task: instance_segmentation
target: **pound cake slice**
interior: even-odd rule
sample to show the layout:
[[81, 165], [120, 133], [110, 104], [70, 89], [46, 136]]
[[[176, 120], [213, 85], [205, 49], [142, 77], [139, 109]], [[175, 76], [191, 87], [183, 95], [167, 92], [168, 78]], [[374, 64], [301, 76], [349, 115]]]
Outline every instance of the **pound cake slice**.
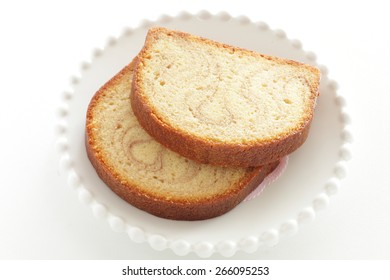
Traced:
[[133, 111], [144, 129], [159, 142], [170, 149], [188, 158], [204, 163], [226, 166], [258, 166], [278, 160], [292, 152], [302, 145], [307, 138], [319, 88], [320, 73], [317, 68], [294, 61], [265, 55], [220, 43], [186, 33], [157, 27], [149, 30], [142, 50], [137, 58], [131, 97]]
[[129, 98], [133, 73], [134, 62], [132, 62], [103, 86], [93, 97], [88, 107], [86, 119], [86, 148], [88, 156], [98, 175], [111, 189], [123, 199], [138, 208], [160, 217], [179, 220], [194, 220], [207, 219], [223, 214], [236, 206], [253, 190], [259, 185], [262, 181], [278, 164], [277, 162], [254, 168], [235, 168], [219, 167], [197, 163], [181, 156], [158, 143], [142, 129], [132, 111]]

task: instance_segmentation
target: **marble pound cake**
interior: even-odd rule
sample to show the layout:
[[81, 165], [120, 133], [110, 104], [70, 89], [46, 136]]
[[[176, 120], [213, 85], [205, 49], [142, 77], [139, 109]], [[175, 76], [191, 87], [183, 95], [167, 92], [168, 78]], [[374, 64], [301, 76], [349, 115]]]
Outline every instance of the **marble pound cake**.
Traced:
[[132, 62], [105, 84], [93, 97], [88, 107], [86, 119], [86, 148], [88, 156], [98, 175], [117, 195], [134, 206], [159, 217], [180, 220], [198, 220], [211, 218], [224, 214], [236, 206], [253, 190], [259, 185], [266, 176], [277, 166], [278, 162], [267, 164], [261, 167], [238, 168], [220, 167], [197, 163], [182, 156], [166, 148], [157, 142], [143, 130], [132, 111], [129, 97], [133, 74], [134, 62]]
[[137, 57], [134, 74], [131, 98], [133, 111], [143, 128], [160, 143], [183, 156], [201, 163], [225, 166], [259, 166], [276, 161], [294, 151], [304, 143], [308, 135], [319, 90], [320, 73], [317, 68], [294, 61], [265, 55], [213, 41], [186, 33], [159, 27], [149, 29], [143, 49]]

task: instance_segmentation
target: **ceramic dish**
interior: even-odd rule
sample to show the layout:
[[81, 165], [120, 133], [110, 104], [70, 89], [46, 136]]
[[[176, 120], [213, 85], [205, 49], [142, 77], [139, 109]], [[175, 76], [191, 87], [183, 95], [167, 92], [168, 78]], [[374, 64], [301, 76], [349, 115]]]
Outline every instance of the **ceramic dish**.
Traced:
[[[184, 12], [172, 17], [164, 15], [154, 22], [144, 20], [137, 28], [127, 28], [119, 38], [111, 38], [104, 49], [96, 50], [91, 61], [82, 63], [81, 75], [73, 79], [72, 90], [65, 92], [60, 109], [60, 116], [58, 145], [61, 156], [60, 163], [69, 185], [77, 191], [80, 201], [88, 205], [96, 217], [107, 222], [113, 230], [126, 233], [133, 242], [147, 242], [156, 250], [170, 249], [178, 255], [185, 255], [193, 252], [201, 257], [208, 257], [215, 253], [228, 257], [234, 255], [237, 251], [254, 252], [264, 246], [274, 246], [284, 237], [296, 233], [302, 223], [313, 221], [317, 213], [328, 205], [330, 197], [335, 194], [340, 186], [340, 181], [346, 174], [346, 162], [351, 156], [350, 143], [352, 139], [349, 122], [350, 118], [345, 109], [345, 100], [337, 92], [337, 83], [328, 79], [326, 67], [317, 64], [315, 54], [304, 50], [298, 40], [290, 40], [283, 31], [270, 29], [264, 22], [252, 22], [245, 16], [234, 18], [224, 12], [213, 15], [203, 11], [195, 15]], [[119, 198], [100, 180], [87, 157], [84, 144], [85, 113], [90, 100], [96, 91], [109, 79], [133, 59], [142, 47], [148, 27], [159, 25], [188, 32], [233, 45], [318, 66], [322, 72], [320, 93], [309, 137], [304, 145], [290, 156], [288, 166], [280, 178], [265, 189], [260, 196], [242, 203], [227, 214], [210, 220], [191, 222], [166, 220], [151, 215], [135, 208]]]

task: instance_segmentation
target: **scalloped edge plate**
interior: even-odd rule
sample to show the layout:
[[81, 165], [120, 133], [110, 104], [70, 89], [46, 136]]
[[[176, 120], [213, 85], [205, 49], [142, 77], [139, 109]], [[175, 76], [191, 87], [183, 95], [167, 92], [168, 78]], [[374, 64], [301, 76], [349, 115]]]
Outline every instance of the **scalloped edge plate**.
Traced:
[[[347, 175], [346, 163], [351, 157], [351, 148], [352, 136], [349, 115], [346, 110], [346, 100], [337, 93], [338, 84], [329, 79], [326, 66], [317, 64], [315, 53], [303, 50], [301, 41], [288, 39], [283, 30], [271, 30], [265, 22], [253, 22], [245, 16], [233, 17], [224, 11], [213, 15], [205, 10], [193, 15], [184, 11], [175, 16], [163, 15], [156, 21], [144, 20], [138, 27], [125, 29], [123, 33], [116, 38], [111, 37], [103, 50], [96, 49], [90, 62], [82, 62], [81, 76], [72, 78], [71, 90], [64, 92], [59, 110], [58, 137], [57, 146], [60, 153], [60, 168], [66, 176], [68, 185], [75, 189], [81, 202], [89, 206], [96, 217], [107, 222], [114, 231], [127, 233], [133, 242], [146, 242], [156, 250], [170, 249], [180, 257], [193, 252], [199, 256], [205, 258], [217, 253], [229, 258], [238, 251], [255, 252], [261, 247], [275, 246], [283, 237], [295, 234], [301, 225], [314, 220], [318, 211], [326, 208], [332, 195], [336, 194], [340, 186], [340, 181]], [[147, 30], [154, 25], [158, 25], [185, 31], [219, 41], [264, 53], [293, 59], [319, 67], [322, 73], [319, 99], [309, 138], [301, 148], [289, 156], [289, 166], [277, 181], [264, 190], [260, 196], [241, 204], [227, 214], [210, 220], [190, 222], [165, 220], [151, 215], [131, 206], [112, 193], [97, 176], [86, 155], [84, 144], [84, 129], [86, 109], [91, 98], [98, 89], [128, 63], [142, 47]]]

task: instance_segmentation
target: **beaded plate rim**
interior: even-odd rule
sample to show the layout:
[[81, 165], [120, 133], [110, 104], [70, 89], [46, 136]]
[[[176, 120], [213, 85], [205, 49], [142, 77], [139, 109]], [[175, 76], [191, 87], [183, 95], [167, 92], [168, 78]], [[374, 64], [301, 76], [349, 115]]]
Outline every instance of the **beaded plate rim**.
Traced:
[[[314, 221], [317, 213], [327, 207], [331, 197], [337, 193], [341, 185], [341, 181], [347, 174], [347, 163], [351, 158], [352, 154], [351, 145], [353, 139], [351, 129], [351, 119], [347, 110], [345, 98], [339, 95], [337, 82], [328, 79], [326, 86], [336, 91], [335, 102], [340, 107], [342, 128], [341, 137], [343, 142], [339, 151], [339, 161], [334, 165], [333, 175], [324, 185], [321, 192], [312, 200], [311, 204], [300, 210], [296, 217], [282, 222], [279, 228], [271, 228], [257, 235], [244, 237], [238, 242], [230, 240], [223, 240], [217, 243], [213, 243], [206, 241], [195, 243], [183, 239], [173, 240], [159, 234], [147, 232], [135, 225], [130, 224], [111, 212], [108, 207], [100, 203], [88, 189], [84, 187], [79, 175], [73, 164], [73, 160], [68, 150], [67, 130], [68, 126], [69, 102], [73, 96], [73, 86], [78, 84], [82, 77], [74, 76], [71, 79], [71, 89], [63, 93], [62, 100], [58, 110], [59, 121], [56, 127], [57, 133], [57, 146], [60, 156], [60, 170], [66, 175], [68, 185], [77, 191], [79, 200], [90, 207], [95, 217], [106, 220], [113, 231], [120, 232], [126, 232], [131, 240], [138, 243], [146, 242], [154, 249], [159, 251], [167, 249], [171, 249], [177, 256], [184, 256], [192, 252], [202, 258], [206, 258], [218, 253], [225, 257], [231, 257], [240, 250], [249, 253], [256, 252], [261, 246], [272, 247], [279, 243], [281, 237], [295, 235], [298, 231], [301, 224]], [[120, 36], [130, 36], [135, 29], [147, 29], [154, 24], [159, 24], [163, 25], [176, 19], [186, 20], [195, 17], [202, 20], [215, 19], [222, 21], [234, 21], [241, 25], [254, 24], [261, 30], [272, 31], [277, 38], [283, 38], [290, 41], [292, 47], [302, 50], [302, 43], [298, 40], [290, 40], [284, 31], [279, 29], [273, 31], [265, 22], [253, 22], [246, 16], [233, 17], [229, 13], [222, 11], [215, 14], [203, 10], [193, 14], [183, 11], [174, 16], [163, 14], [156, 21], [142, 20], [136, 28], [125, 28]], [[316, 56], [313, 52], [305, 51], [306, 58], [319, 67], [323, 76], [328, 74], [327, 68], [323, 65], [317, 65]], [[93, 57], [99, 57], [107, 48], [116, 44], [117, 38], [109, 37], [105, 48], [93, 50]], [[80, 69], [87, 72], [90, 63], [82, 61]]]

